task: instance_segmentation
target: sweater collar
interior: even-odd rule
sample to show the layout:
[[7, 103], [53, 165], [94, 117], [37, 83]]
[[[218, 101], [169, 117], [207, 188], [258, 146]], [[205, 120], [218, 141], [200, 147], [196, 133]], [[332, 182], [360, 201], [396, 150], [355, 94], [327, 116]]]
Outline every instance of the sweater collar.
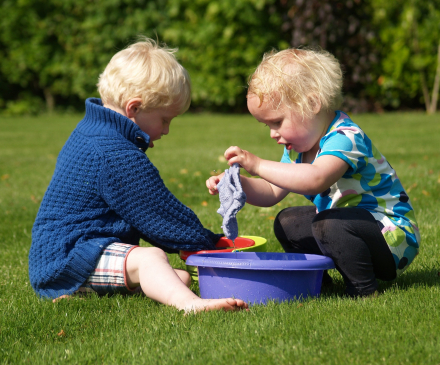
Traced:
[[144, 151], [148, 148], [150, 140], [150, 136], [144, 132], [131, 120], [125, 116], [103, 106], [101, 99], [97, 98], [88, 98], [86, 101], [86, 112], [85, 116], [79, 125], [82, 131], [91, 134], [109, 135], [115, 131], [138, 146], [138, 147]]

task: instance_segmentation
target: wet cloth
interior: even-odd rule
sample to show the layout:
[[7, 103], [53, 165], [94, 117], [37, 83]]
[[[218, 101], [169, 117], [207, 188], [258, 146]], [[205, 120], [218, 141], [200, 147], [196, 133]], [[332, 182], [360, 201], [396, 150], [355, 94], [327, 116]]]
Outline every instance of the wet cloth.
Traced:
[[[345, 174], [327, 190], [317, 195], [304, 195], [317, 207], [317, 213], [328, 209], [354, 207], [363, 208], [370, 212], [377, 222], [394, 258], [398, 275], [402, 273], [410, 264], [418, 253], [421, 239], [413, 208], [396, 172], [360, 127], [353, 122], [347, 114], [337, 110], [336, 116], [330, 125], [326, 133], [319, 142], [320, 147], [315, 158], [325, 155], [333, 155], [345, 161], [349, 167]], [[290, 163], [302, 163], [302, 153], [298, 153], [285, 149], [281, 162]]]
[[217, 186], [221, 206], [217, 211], [223, 218], [222, 228], [225, 235], [228, 239], [235, 240], [238, 236], [238, 225], [236, 215], [243, 207], [246, 201], [246, 195], [242, 188], [240, 178], [240, 166], [236, 163], [226, 170], [224, 176]]

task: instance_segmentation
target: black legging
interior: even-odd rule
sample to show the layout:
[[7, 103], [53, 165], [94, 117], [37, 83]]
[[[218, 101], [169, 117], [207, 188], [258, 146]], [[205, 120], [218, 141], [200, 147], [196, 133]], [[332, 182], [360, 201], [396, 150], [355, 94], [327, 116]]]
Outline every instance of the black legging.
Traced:
[[324, 255], [332, 258], [337, 269], [343, 277], [347, 287], [346, 293], [352, 296], [364, 296], [372, 293], [378, 288], [376, 278], [386, 281], [396, 279], [396, 269], [394, 259], [375, 219], [367, 210], [360, 208], [343, 208], [329, 209], [316, 214], [316, 208], [311, 206], [290, 207], [281, 211], [277, 216], [274, 223], [274, 233], [286, 252], [297, 253], [307, 253]]

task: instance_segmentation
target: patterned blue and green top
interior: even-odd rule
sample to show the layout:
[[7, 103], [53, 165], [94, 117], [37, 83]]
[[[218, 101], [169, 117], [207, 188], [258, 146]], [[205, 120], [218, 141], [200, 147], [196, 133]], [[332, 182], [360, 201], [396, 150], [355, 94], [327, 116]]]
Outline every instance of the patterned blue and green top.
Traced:
[[[409, 265], [418, 253], [419, 245], [421, 240], [413, 208], [407, 195], [395, 171], [386, 159], [372, 143], [366, 134], [343, 112], [337, 111], [336, 116], [330, 125], [325, 135], [320, 141], [320, 147], [315, 158], [325, 155], [331, 155], [339, 157], [350, 166], [342, 178], [325, 191], [317, 195], [305, 195], [316, 207], [318, 212], [328, 209], [350, 207], [360, 207], [369, 211], [377, 221], [395, 259], [397, 274], [401, 274]], [[302, 154], [285, 149], [281, 162], [288, 163], [302, 163]]]

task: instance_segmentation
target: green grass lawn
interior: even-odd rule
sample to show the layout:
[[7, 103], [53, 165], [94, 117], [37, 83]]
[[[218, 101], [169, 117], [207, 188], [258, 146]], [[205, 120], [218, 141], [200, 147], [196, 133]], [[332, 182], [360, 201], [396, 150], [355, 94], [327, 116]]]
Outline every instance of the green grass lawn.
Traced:
[[[123, 297], [75, 299], [54, 304], [37, 298], [29, 284], [27, 258], [30, 245], [32, 224], [53, 171], [58, 153], [81, 116], [44, 116], [32, 118], [0, 118], [0, 364], [26, 363], [41, 364], [61, 363], [98, 364], [128, 363], [139, 364], [360, 364], [440, 364], [440, 139], [440, 116], [410, 113], [361, 115], [353, 117], [397, 171], [414, 204], [422, 236], [422, 244], [419, 256], [405, 273], [394, 282], [380, 283], [380, 296], [366, 299], [350, 299], [343, 296], [344, 288], [340, 275], [332, 270], [335, 288], [312, 300], [252, 307], [250, 311], [234, 313], [212, 312], [186, 316], [181, 312], [141, 297]], [[279, 160], [283, 149], [269, 138], [269, 131], [248, 116], [202, 114], [179, 117], [171, 124], [171, 133], [156, 143], [156, 147], [148, 152], [170, 190], [183, 202], [194, 210], [205, 226], [220, 233], [221, 218], [216, 212], [219, 205], [218, 198], [207, 194], [204, 182], [211, 172], [226, 169], [228, 165], [220, 158], [227, 147], [237, 145], [268, 159]], [[306, 204], [306, 199], [291, 194], [277, 206], [265, 209], [247, 206], [238, 214], [240, 234], [262, 236], [268, 238], [268, 251], [282, 251], [272, 232], [273, 219], [279, 210], [291, 205]], [[176, 255], [170, 255], [170, 261], [176, 267], [185, 267]]]

